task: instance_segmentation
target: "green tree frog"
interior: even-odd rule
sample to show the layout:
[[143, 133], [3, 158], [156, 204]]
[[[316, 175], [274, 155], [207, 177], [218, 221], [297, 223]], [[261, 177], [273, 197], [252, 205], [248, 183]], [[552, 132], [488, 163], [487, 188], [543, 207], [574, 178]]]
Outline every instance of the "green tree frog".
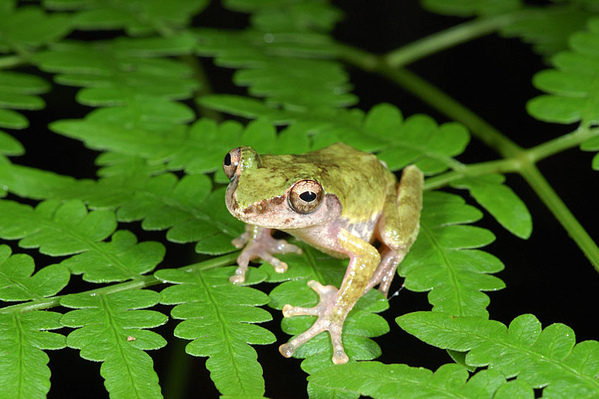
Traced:
[[415, 165], [404, 168], [400, 182], [375, 155], [359, 151], [343, 143], [337, 143], [319, 150], [298, 155], [259, 155], [252, 147], [243, 146], [229, 151], [223, 162], [224, 172], [230, 180], [226, 193], [226, 206], [233, 216], [246, 223], [246, 231], [232, 243], [237, 247], [243, 249], [237, 260], [239, 266], [230, 281], [239, 285], [244, 282], [249, 261], [259, 258], [271, 264], [279, 274], [287, 270], [287, 265], [272, 255], [282, 253], [302, 253], [300, 248], [281, 239], [274, 239], [271, 234], [274, 229], [285, 232], [325, 253], [341, 258], [349, 258], [349, 264], [340, 288], [311, 281], [307, 284], [321, 297], [317, 306], [308, 308], [285, 305], [283, 309], [284, 318], [302, 315], [318, 316], [316, 322], [306, 331], [279, 348], [284, 357], [291, 357], [297, 348], [323, 331], [329, 331], [333, 348], [332, 360], [336, 365], [349, 361], [342, 343], [342, 329], [346, 317], [359, 298], [375, 286], [386, 296], [398, 266], [417, 237], [422, 203], [423, 174]]

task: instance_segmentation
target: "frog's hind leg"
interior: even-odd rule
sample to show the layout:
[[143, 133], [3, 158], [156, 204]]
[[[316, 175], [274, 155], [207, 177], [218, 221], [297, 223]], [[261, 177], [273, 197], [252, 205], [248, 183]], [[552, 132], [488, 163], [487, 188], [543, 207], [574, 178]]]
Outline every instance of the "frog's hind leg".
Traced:
[[378, 284], [381, 292], [386, 296], [399, 263], [403, 260], [417, 236], [419, 231], [419, 222], [422, 204], [423, 173], [415, 166], [411, 165], [404, 168], [397, 191], [397, 195], [388, 195], [381, 220], [377, 227], [377, 236], [384, 248], [381, 252], [381, 261], [367, 287], [366, 291]]

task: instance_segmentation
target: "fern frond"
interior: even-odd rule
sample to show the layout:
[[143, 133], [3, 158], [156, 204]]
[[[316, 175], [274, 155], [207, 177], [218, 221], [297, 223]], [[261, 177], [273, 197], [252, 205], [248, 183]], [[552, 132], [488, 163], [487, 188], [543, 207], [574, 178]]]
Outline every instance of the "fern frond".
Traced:
[[[45, 103], [42, 98], [37, 95], [49, 91], [49, 86], [45, 80], [39, 77], [27, 74], [8, 71], [0, 71], [0, 128], [21, 129], [28, 127], [28, 120], [21, 114], [13, 110], [37, 110], [45, 107]], [[0, 153], [7, 155], [23, 155], [24, 149], [20, 143], [11, 136], [0, 130]]]
[[59, 322], [61, 314], [53, 312], [41, 311], [34, 311], [26, 313], [0, 313], [0, 333], [3, 337], [0, 341], [0, 367], [2, 371], [0, 375], [0, 391], [5, 398], [25, 398], [40, 399], [45, 398], [50, 388], [50, 370], [47, 366], [49, 359], [43, 350], [60, 349], [66, 347], [65, 336], [47, 331], [63, 327]]
[[341, 12], [336, 8], [327, 2], [314, 2], [307, 0], [288, 2], [257, 0], [226, 0], [222, 3], [229, 9], [236, 11], [251, 13], [251, 17], [252, 25], [262, 32], [304, 32], [308, 31], [328, 32], [332, 30], [337, 22], [342, 18]]
[[224, 3], [226, 7], [233, 10], [247, 12], [251, 13], [251, 18], [252, 26], [263, 32], [308, 32], [312, 31], [321, 32], [328, 32], [332, 31], [338, 21], [342, 19], [342, 13], [328, 2], [315, 2], [307, 0], [290, 2], [267, 2], [260, 0], [226, 0]]
[[96, 249], [97, 242], [108, 237], [116, 229], [116, 220], [113, 212], [107, 211], [95, 211], [88, 213], [84, 204], [79, 201], [72, 201], [62, 204], [57, 201], [49, 201], [41, 203], [34, 209], [29, 206], [6, 200], [0, 200], [0, 237], [7, 239], [20, 239], [19, 246], [26, 248], [38, 248], [41, 253], [54, 256], [62, 256]]
[[160, 299], [160, 294], [149, 290], [138, 290], [134, 291], [125, 291], [108, 295], [102, 294], [77, 294], [69, 295], [61, 299], [61, 306], [77, 309], [65, 314], [60, 321], [64, 326], [77, 328], [67, 336], [67, 346], [81, 350], [81, 357], [88, 360], [103, 362], [100, 371], [105, 380], [105, 385], [112, 398], [140, 398], [162, 398], [157, 376], [152, 366], [152, 358], [143, 351], [158, 349], [166, 345], [166, 341], [158, 334], [145, 329], [156, 327], [166, 323], [168, 317], [158, 312], [144, 309], [156, 305]]
[[[587, 30], [574, 33], [571, 37], [570, 44], [570, 50], [558, 54], [551, 60], [555, 68], [539, 72], [534, 76], [533, 81], [536, 87], [548, 93], [534, 98], [528, 102], [527, 109], [530, 114], [540, 120], [557, 123], [579, 123], [581, 129], [589, 129], [599, 125], [599, 76], [597, 72], [599, 68], [599, 53], [597, 49], [599, 45], [599, 18], [594, 18], [587, 24]], [[596, 136], [582, 143], [581, 149], [585, 151], [599, 151], [599, 141]], [[595, 155], [592, 166], [595, 170], [599, 170], [599, 155]]]
[[44, 0], [44, 6], [50, 9], [61, 10], [75, 10], [73, 21], [75, 28], [83, 30], [110, 29], [125, 29], [129, 34], [137, 36], [150, 33], [158, 29], [172, 29], [188, 25], [192, 16], [205, 8], [209, 2], [194, 0], [174, 0], [166, 2], [159, 0], [138, 0], [125, 3], [116, 2], [111, 4], [101, 0], [72, 1], [68, 0]]
[[113, 233], [110, 242], [100, 242], [94, 249], [67, 259], [60, 264], [69, 268], [73, 274], [82, 274], [85, 281], [100, 283], [122, 281], [136, 278], [140, 275], [153, 270], [156, 265], [161, 262], [165, 254], [165, 249], [163, 245], [157, 242], [146, 242], [138, 243], [134, 234], [126, 230]]
[[464, 17], [468, 17], [484, 15], [495, 15], [510, 12], [521, 9], [524, 6], [521, 0], [461, 0], [422, 0], [421, 3], [423, 7], [431, 11], [442, 14], [459, 16]]
[[[85, 105], [96, 106], [113, 106], [136, 105], [150, 107], [145, 115], [155, 122], [166, 112], [161, 109], [161, 104], [170, 99], [184, 99], [190, 97], [197, 84], [191, 77], [191, 70], [184, 63], [162, 58], [144, 58], [159, 55], [176, 55], [193, 45], [188, 36], [179, 36], [166, 39], [126, 39], [109, 42], [83, 43], [72, 42], [56, 44], [51, 50], [36, 54], [34, 60], [41, 69], [59, 74], [56, 79], [59, 83], [84, 87], [77, 95], [77, 100]], [[165, 49], [174, 46], [170, 52]], [[165, 107], [173, 107], [166, 103]]]
[[[328, 37], [305, 33], [295, 33], [278, 35], [270, 33], [266, 41], [264, 32], [255, 31], [231, 32], [202, 29], [198, 31], [199, 39], [198, 50], [200, 54], [215, 57], [215, 62], [219, 65], [232, 68], [245, 69], [235, 73], [234, 80], [238, 85], [249, 86], [249, 92], [256, 97], [267, 97], [271, 105], [289, 108], [310, 109], [322, 107], [338, 107], [351, 105], [356, 102], [355, 96], [348, 93], [350, 89], [347, 74], [339, 63], [330, 60], [309, 58], [333, 53], [334, 49]], [[301, 47], [295, 51], [304, 58], [290, 58], [291, 47]], [[277, 47], [285, 47], [285, 56], [277, 56]]]
[[492, 291], [504, 288], [504, 283], [498, 278], [488, 274], [503, 270], [503, 264], [496, 258], [488, 253], [474, 249], [491, 243], [495, 236], [488, 230], [473, 226], [463, 225], [480, 219], [481, 213], [475, 208], [465, 204], [464, 200], [458, 196], [440, 192], [427, 192], [424, 198], [420, 232], [418, 238], [405, 259], [400, 265], [399, 274], [405, 278], [405, 287], [413, 291], [430, 291], [428, 298], [430, 303], [434, 305], [433, 311], [447, 313], [457, 316], [475, 315], [487, 317], [486, 308], [490, 300], [482, 291]]
[[[470, 377], [468, 371], [460, 365], [452, 364], [443, 365], [434, 373], [427, 369], [411, 367], [403, 364], [392, 364], [388, 365], [376, 362], [360, 362], [342, 365], [321, 370], [308, 377], [308, 381], [312, 384], [344, 392], [352, 392], [377, 399], [429, 397], [440, 398], [472, 398], [472, 399], [497, 397], [496, 393], [506, 385], [506, 379], [496, 370], [483, 370]], [[528, 387], [528, 392], [533, 393], [532, 388]], [[527, 396], [515, 396], [522, 399]]]
[[525, 239], [529, 238], [532, 231], [532, 218], [524, 202], [515, 194], [511, 188], [503, 184], [505, 176], [497, 174], [494, 174], [472, 178], [467, 178], [451, 183], [451, 187], [468, 189], [473, 198], [483, 207], [504, 227], [513, 234], [521, 238]]
[[568, 42], [569, 38], [574, 32], [579, 31], [594, 14], [593, 12], [588, 10], [580, 4], [572, 4], [562, 5], [556, 4], [546, 6], [541, 8], [529, 9], [524, 13], [521, 14], [511, 22], [500, 29], [502, 35], [508, 37], [519, 37], [522, 41], [532, 44], [534, 52], [546, 56], [551, 56], [568, 48]]
[[469, 351], [466, 357], [466, 364], [478, 367], [488, 366], [499, 371], [507, 378], [517, 377], [535, 388], [544, 388], [543, 397], [592, 398], [599, 396], [599, 382], [597, 378], [599, 371], [599, 343], [595, 341], [586, 341], [576, 344], [575, 333], [568, 327], [559, 323], [551, 325], [542, 330], [540, 322], [532, 315], [522, 315], [514, 319], [508, 328], [500, 322], [474, 317], [461, 317], [457, 318], [447, 314], [434, 312], [417, 312], [398, 317], [397, 322], [402, 328], [425, 342], [440, 348], [464, 352]]
[[540, 120], [557, 123], [579, 123], [584, 127], [599, 124], [599, 77], [596, 72], [599, 68], [599, 59], [596, 46], [599, 42], [599, 19], [595, 18], [588, 23], [587, 30], [573, 34], [570, 41], [570, 51], [559, 53], [551, 60], [556, 68], [538, 72], [533, 79], [534, 86], [550, 94], [539, 96], [529, 101], [527, 109], [530, 114]]
[[40, 7], [34, 6], [19, 7], [19, 8], [9, 6], [0, 13], [0, 53], [16, 52], [21, 56], [27, 56], [28, 52], [45, 45], [56, 42], [68, 34], [71, 30], [71, 19], [65, 14], [56, 13], [48, 14]]
[[165, 288], [161, 293], [161, 303], [175, 305], [171, 313], [173, 318], [183, 320], [175, 329], [175, 336], [192, 341], [186, 346], [186, 352], [194, 356], [207, 357], [206, 365], [216, 386], [224, 396], [256, 397], [264, 395], [264, 384], [261, 367], [257, 360], [257, 354], [250, 345], [265, 345], [275, 341], [274, 335], [267, 330], [254, 324], [271, 320], [271, 315], [266, 311], [257, 307], [268, 303], [268, 296], [253, 288], [236, 286], [230, 283], [229, 278], [233, 272], [234, 268], [220, 268], [209, 270], [195, 270], [188, 272], [176, 270], [161, 270], [155, 273], [157, 278], [176, 285]]
[[23, 301], [42, 298], [54, 295], [67, 285], [70, 278], [70, 274], [67, 268], [63, 265], [56, 264], [44, 267], [32, 276], [35, 267], [33, 259], [27, 255], [11, 255], [10, 247], [0, 244], [0, 300], [5, 301]]
[[[64, 336], [48, 331], [63, 328], [59, 321], [61, 314], [47, 311], [34, 311], [25, 313], [0, 309], [0, 370], [0, 392], [2, 397], [13, 398], [45, 398], [50, 386], [50, 370], [47, 365], [49, 359], [44, 350], [65, 348], [66, 344]], [[12, 255], [9, 246], [0, 245], [0, 301], [22, 301], [42, 298], [54, 295], [67, 285], [70, 276], [68, 271], [64, 266], [58, 265], [47, 266], [33, 275], [34, 265], [33, 259], [27, 255], [19, 254]]]

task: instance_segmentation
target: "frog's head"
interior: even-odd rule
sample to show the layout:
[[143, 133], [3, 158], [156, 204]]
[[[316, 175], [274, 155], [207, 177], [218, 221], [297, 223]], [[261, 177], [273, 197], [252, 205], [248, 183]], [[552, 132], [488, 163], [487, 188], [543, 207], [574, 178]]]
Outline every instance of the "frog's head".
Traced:
[[230, 182], [226, 192], [226, 205], [232, 215], [243, 222], [268, 228], [283, 229], [302, 228], [326, 223], [339, 217], [342, 209], [340, 201], [336, 195], [326, 193], [325, 188], [317, 177], [318, 171], [314, 165], [302, 161], [300, 156], [288, 155], [260, 155], [251, 147], [243, 146], [232, 150], [224, 157], [223, 168]]

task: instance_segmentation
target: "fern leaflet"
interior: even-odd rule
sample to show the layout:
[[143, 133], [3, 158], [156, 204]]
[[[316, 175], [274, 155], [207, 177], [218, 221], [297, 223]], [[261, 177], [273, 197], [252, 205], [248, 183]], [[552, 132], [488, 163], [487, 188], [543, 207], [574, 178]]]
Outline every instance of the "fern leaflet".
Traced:
[[[557, 54], [552, 60], [555, 68], [539, 72], [534, 76], [533, 83], [540, 89], [548, 93], [530, 100], [527, 106], [528, 112], [533, 116], [541, 120], [557, 123], [579, 123], [581, 129], [590, 129], [599, 125], [599, 73], [599, 54], [596, 49], [599, 44], [599, 19], [594, 18], [587, 24], [587, 30], [578, 32], [571, 36], [570, 45], [570, 50]], [[582, 143], [581, 149], [587, 151], [599, 151], [599, 140], [596, 136]], [[599, 154], [594, 157], [592, 167], [599, 171]]]
[[[46, 311], [34, 311], [23, 313], [6, 309], [0, 309], [0, 366], [0, 392], [2, 397], [19, 398], [45, 398], [50, 386], [50, 370], [47, 365], [49, 359], [43, 350], [65, 348], [65, 336], [48, 331], [61, 328], [59, 313]], [[34, 265], [33, 259], [27, 255], [18, 254], [12, 255], [9, 246], [0, 245], [0, 301], [23, 301], [42, 298], [54, 295], [67, 285], [70, 276], [67, 269], [60, 265], [53, 265], [43, 268], [33, 275]]]
[[138, 290], [115, 293], [109, 295], [99, 294], [72, 294], [61, 299], [61, 306], [78, 309], [65, 314], [60, 321], [65, 326], [77, 329], [67, 336], [67, 346], [81, 350], [81, 357], [88, 360], [103, 362], [100, 371], [105, 380], [106, 388], [113, 398], [162, 398], [158, 382], [158, 378], [152, 366], [152, 360], [145, 350], [159, 349], [166, 345], [166, 341], [158, 334], [146, 330], [166, 323], [167, 317], [159, 312], [141, 309], [156, 305], [160, 299], [160, 294], [149, 290]]
[[444, 312], [458, 316], [475, 315], [487, 317], [486, 307], [490, 299], [480, 291], [491, 291], [503, 288], [505, 284], [496, 277], [486, 274], [497, 272], [503, 269], [503, 264], [495, 257], [483, 251], [470, 249], [486, 245], [494, 240], [493, 234], [487, 230], [478, 227], [462, 225], [477, 220], [482, 216], [476, 208], [466, 205], [461, 197], [441, 192], [430, 192], [425, 195], [419, 237], [399, 268], [399, 274], [405, 278], [405, 287], [413, 291], [429, 291], [429, 302], [434, 305], [434, 311]]
[[576, 344], [574, 331], [562, 324], [553, 324], [543, 329], [539, 321], [532, 315], [521, 315], [511, 322], [509, 328], [498, 322], [477, 317], [464, 317], [456, 318], [448, 314], [433, 312], [415, 312], [397, 318], [398, 323], [403, 329], [430, 344], [441, 348], [464, 352], [469, 351], [465, 359], [467, 364], [478, 367], [489, 366], [499, 371], [508, 378], [516, 376], [536, 388], [544, 387], [543, 396], [548, 398], [559, 397], [593, 398], [599, 396], [599, 383], [596, 378], [599, 373], [599, 343], [595, 341], [586, 341]]
[[[505, 377], [495, 370], [482, 370], [470, 378], [467, 370], [457, 364], [447, 364], [440, 367], [434, 374], [429, 370], [422, 368], [416, 368], [401, 364], [394, 364], [388, 365], [376, 362], [361, 362], [343, 365], [319, 371], [308, 377], [309, 382], [314, 385], [327, 387], [345, 392], [349, 391], [377, 399], [428, 397], [441, 398], [492, 398], [502, 397], [500, 391], [506, 384]], [[527, 398], [524, 394], [529, 393], [534, 397], [531, 387], [518, 387], [518, 398]]]
[[257, 307], [268, 302], [268, 296], [253, 288], [231, 285], [229, 278], [235, 268], [220, 268], [209, 270], [195, 270], [188, 272], [177, 270], [162, 270], [155, 273], [156, 277], [164, 281], [176, 284], [163, 289], [161, 303], [166, 304], [176, 304], [171, 313], [173, 318], [184, 320], [175, 328], [175, 336], [193, 341], [186, 346], [186, 352], [195, 356], [209, 357], [206, 365], [216, 386], [223, 395], [250, 397], [264, 395], [264, 382], [262, 378], [262, 369], [257, 360], [257, 353], [247, 344], [262, 345], [273, 343], [275, 339], [274, 335], [267, 330], [254, 324], [271, 320], [270, 313]]

